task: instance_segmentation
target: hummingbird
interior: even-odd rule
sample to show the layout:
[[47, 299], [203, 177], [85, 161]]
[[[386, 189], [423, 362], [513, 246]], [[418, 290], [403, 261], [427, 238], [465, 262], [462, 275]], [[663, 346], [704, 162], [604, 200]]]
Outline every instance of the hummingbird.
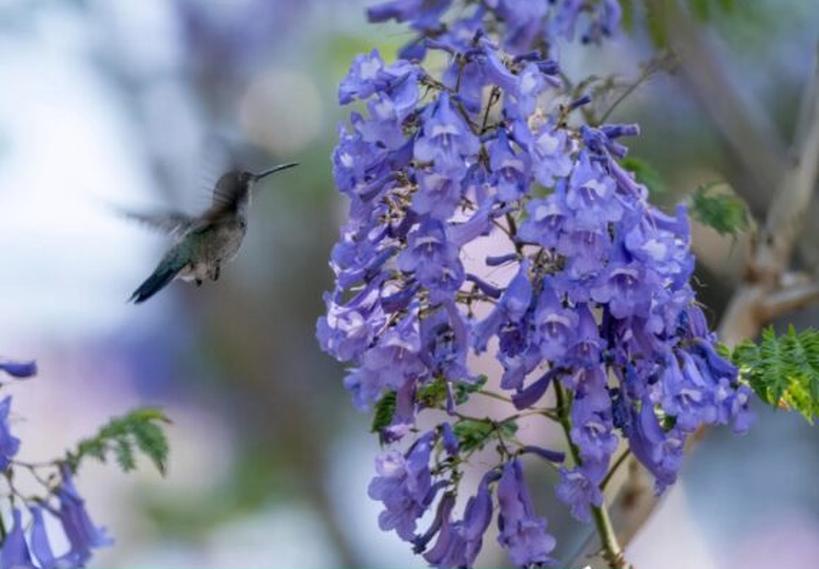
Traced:
[[154, 271], [137, 289], [129, 300], [138, 304], [144, 302], [161, 290], [176, 278], [186, 281], [193, 281], [200, 287], [207, 278], [217, 282], [220, 276], [222, 265], [236, 256], [247, 231], [247, 217], [253, 186], [264, 178], [274, 173], [297, 166], [297, 163], [286, 163], [269, 169], [258, 174], [241, 170], [231, 170], [220, 177], [213, 190], [211, 206], [198, 217], [176, 212], [157, 214], [145, 214], [126, 212], [125, 216], [167, 233], [176, 241], [163, 257]]

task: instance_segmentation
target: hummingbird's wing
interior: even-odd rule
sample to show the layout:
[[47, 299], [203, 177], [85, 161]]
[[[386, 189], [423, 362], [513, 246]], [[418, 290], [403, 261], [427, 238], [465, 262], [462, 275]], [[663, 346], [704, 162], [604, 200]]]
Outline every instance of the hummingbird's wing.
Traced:
[[174, 237], [180, 237], [186, 233], [196, 225], [197, 221], [194, 217], [178, 212], [154, 213], [141, 213], [126, 211], [121, 213], [127, 218], [168, 234]]
[[247, 190], [247, 181], [242, 181], [240, 170], [231, 170], [220, 177], [213, 190], [211, 210], [229, 210], [233, 208], [238, 201]]

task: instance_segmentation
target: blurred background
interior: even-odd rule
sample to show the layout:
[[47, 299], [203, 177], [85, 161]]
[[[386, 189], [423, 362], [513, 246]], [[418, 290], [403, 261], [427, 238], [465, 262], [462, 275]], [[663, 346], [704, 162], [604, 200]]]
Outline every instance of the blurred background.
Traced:
[[[10, 388], [15, 400], [12, 428], [23, 441], [20, 458], [36, 460], [54, 456], [109, 417], [140, 405], [162, 405], [172, 419], [170, 474], [163, 480], [146, 468], [134, 477], [95, 464], [82, 470], [79, 482], [95, 518], [108, 526], [118, 543], [93, 559], [96, 567], [126, 568], [379, 567], [386, 569], [424, 566], [397, 537], [377, 530], [378, 505], [365, 496], [378, 446], [367, 416], [355, 413], [341, 384], [343, 370], [317, 349], [313, 330], [332, 276], [326, 262], [345, 208], [332, 186], [329, 158], [344, 111], [336, 105], [336, 86], [354, 55], [377, 46], [388, 57], [410, 36], [391, 26], [366, 26], [362, 3], [321, 0], [1, 0], [0, 7], [0, 344], [3, 356], [39, 360], [40, 377]], [[630, 557], [637, 567], [758, 568], [815, 566], [819, 556], [819, 433], [797, 416], [757, 407], [759, 422], [746, 438], [715, 430], [687, 462], [681, 482], [633, 544]], [[763, 133], [784, 147], [791, 139], [799, 94], [811, 70], [819, 26], [819, 4], [800, 0], [749, 0], [731, 12], [716, 10], [702, 27], [724, 79], [735, 88]], [[218, 283], [197, 288], [175, 284], [143, 306], [128, 305], [125, 300], [156, 264], [167, 241], [112, 214], [111, 205], [150, 210], [168, 207], [194, 212], [206, 207], [216, 177], [234, 163], [254, 170], [293, 159], [302, 167], [272, 179], [256, 198], [243, 250]], [[748, 185], [752, 211], [763, 216], [773, 190], [763, 179], [745, 180], [703, 97], [678, 77], [661, 73], [619, 107], [614, 120], [640, 122], [644, 137], [629, 142], [633, 153], [656, 170], [653, 200], [669, 208], [700, 185], [717, 180]], [[740, 275], [748, 238], [723, 237], [697, 226], [698, 288], [715, 324]], [[633, 33], [601, 48], [566, 49], [564, 65], [571, 77], [617, 73], [628, 80], [654, 51], [639, 23]], [[570, 523], [544, 480], [534, 491], [567, 556], [583, 532]], [[817, 215], [811, 214], [799, 256], [807, 269], [817, 269]], [[481, 565], [494, 568], [506, 563], [490, 538]], [[799, 326], [818, 325], [816, 310], [789, 319]]]

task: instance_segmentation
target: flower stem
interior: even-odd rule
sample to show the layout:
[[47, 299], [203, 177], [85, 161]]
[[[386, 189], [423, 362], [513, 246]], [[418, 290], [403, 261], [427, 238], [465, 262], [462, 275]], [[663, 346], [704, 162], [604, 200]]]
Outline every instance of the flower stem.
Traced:
[[600, 507], [592, 507], [592, 513], [597, 531], [602, 543], [602, 556], [608, 564], [611, 569], [626, 569], [628, 566], [625, 559], [623, 551], [619, 543], [611, 522], [605, 502]]
[[[601, 506], [591, 506], [593, 520], [602, 545], [601, 555], [611, 569], [626, 569], [628, 566], [625, 559], [622, 548], [619, 543], [606, 507], [605, 498]], [[567, 395], [559, 382], [554, 381], [559, 419], [575, 465], [581, 465], [582, 461], [578, 447], [571, 441], [571, 419], [569, 413], [570, 409], [568, 404]]]

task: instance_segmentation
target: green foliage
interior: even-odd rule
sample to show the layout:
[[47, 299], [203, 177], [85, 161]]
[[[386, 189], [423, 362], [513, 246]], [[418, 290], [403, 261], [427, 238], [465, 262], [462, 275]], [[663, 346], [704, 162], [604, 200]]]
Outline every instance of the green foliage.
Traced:
[[397, 396], [395, 391], [389, 391], [376, 403], [371, 428], [371, 432], [376, 433], [380, 432], [391, 424], [396, 408], [396, 402]]
[[479, 391], [484, 387], [488, 379], [486, 375], [481, 375], [472, 383], [456, 383], [454, 397], [456, 404], [460, 405], [464, 403], [469, 399], [470, 395]]
[[652, 42], [656, 48], [661, 49], [668, 47], [668, 24], [665, 3], [670, 0], [659, 0], [656, 2], [645, 2], [647, 28]]
[[664, 194], [667, 190], [660, 174], [653, 166], [644, 160], [633, 156], [629, 156], [621, 161], [622, 166], [628, 170], [634, 173], [638, 182], [645, 185], [652, 195]]
[[715, 16], [718, 11], [726, 12], [731, 12], [735, 6], [734, 0], [690, 0], [691, 11], [697, 19], [703, 22], [709, 21]]
[[[674, 2], [678, 0], [644, 0], [646, 23], [650, 38], [657, 49], [667, 48], [669, 44], [669, 24], [674, 25], [670, 20], [667, 6], [669, 2]], [[691, 13], [696, 20], [703, 23], [713, 21], [717, 15], [734, 14], [736, 5], [735, 0], [688, 0], [688, 5]], [[628, 32], [634, 28], [633, 23], [629, 23], [627, 18], [633, 19], [634, 10], [629, 0], [623, 8], [623, 15], [624, 27]]]
[[416, 399], [418, 403], [428, 408], [436, 408], [441, 406], [446, 399], [447, 391], [446, 381], [441, 375], [429, 383], [419, 388], [416, 394]]
[[494, 422], [488, 419], [482, 420], [463, 419], [454, 425], [453, 430], [459, 441], [460, 450], [467, 452], [482, 449], [493, 435], [497, 435], [499, 439], [508, 439], [514, 436], [518, 428], [516, 422], [510, 420], [499, 423]]
[[112, 419], [100, 429], [94, 437], [81, 440], [75, 450], [67, 452], [66, 461], [72, 471], [76, 471], [82, 460], [88, 456], [104, 462], [112, 455], [123, 471], [128, 472], [136, 468], [136, 450], [149, 458], [163, 476], [166, 472], [169, 447], [163, 426], [171, 422], [161, 410], [150, 408], [141, 408], [130, 412], [124, 416]]
[[620, 4], [622, 12], [622, 24], [623, 28], [626, 32], [631, 33], [634, 31], [634, 0], [620, 0]]
[[[445, 378], [439, 376], [429, 383], [418, 389], [416, 396], [416, 401], [423, 406], [430, 408], [437, 408], [443, 405], [447, 396], [447, 383]], [[469, 399], [470, 395], [479, 391], [485, 386], [487, 379], [486, 375], [481, 375], [473, 382], [453, 382], [454, 388], [453, 398], [456, 404], [460, 405], [464, 403]]]
[[717, 231], [721, 235], [731, 235], [735, 237], [737, 233], [747, 230], [749, 226], [749, 217], [745, 203], [739, 198], [732, 194], [712, 191], [723, 184], [719, 182], [714, 182], [697, 187], [692, 197], [692, 213], [695, 219]]
[[[447, 381], [443, 376], [439, 376], [430, 382], [420, 387], [416, 394], [416, 402], [428, 408], [442, 408], [447, 398]], [[396, 410], [396, 391], [389, 391], [376, 403], [371, 426], [371, 432], [378, 433], [391, 424]], [[456, 404], [460, 405], [466, 402], [472, 394], [482, 389], [487, 381], [486, 375], [481, 375], [473, 383], [460, 382], [454, 383], [454, 390], [453, 397]]]
[[774, 406], [799, 411], [810, 423], [819, 413], [819, 331], [811, 328], [798, 333], [791, 325], [786, 334], [778, 337], [772, 328], [764, 329], [759, 343], [746, 342], [736, 347], [731, 355], [731, 359], [739, 367], [743, 378], [747, 379], [752, 387], [763, 400]]

